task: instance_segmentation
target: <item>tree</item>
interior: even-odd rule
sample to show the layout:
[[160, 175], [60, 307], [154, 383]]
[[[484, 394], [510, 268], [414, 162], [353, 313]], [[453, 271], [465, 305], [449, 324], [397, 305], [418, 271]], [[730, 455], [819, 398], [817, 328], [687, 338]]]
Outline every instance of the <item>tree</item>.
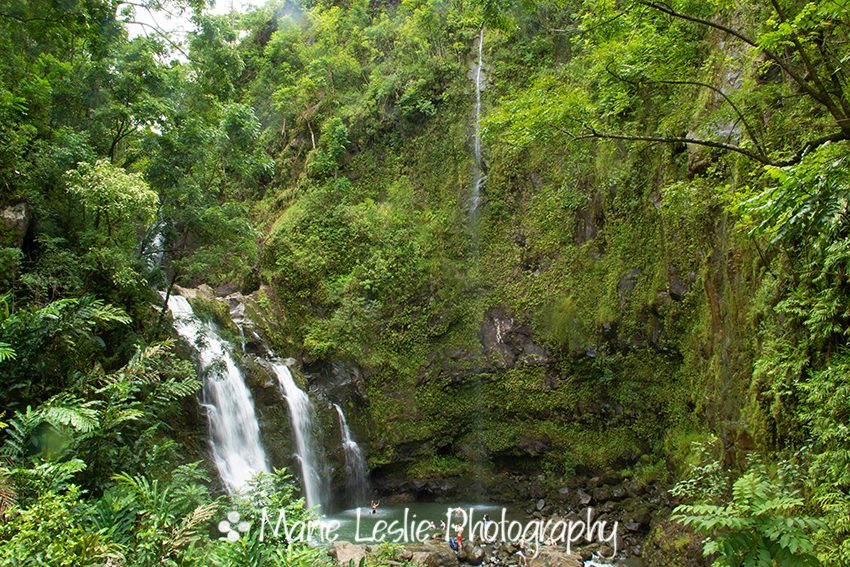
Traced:
[[[707, 16], [688, 12], [686, 7], [649, 0], [643, 0], [619, 12], [614, 18], [636, 15], [634, 22], [636, 31], [642, 27], [641, 19], [647, 10], [666, 16], [669, 20], [682, 22], [727, 35], [732, 40], [742, 43], [751, 53], [751, 60], [758, 64], [760, 56], [764, 58], [757, 73], [762, 76], [770, 70], [771, 65], [779, 69], [791, 97], [797, 91], [812, 105], [809, 111], [824, 112], [831, 117], [831, 125], [824, 124], [822, 129], [832, 129], [827, 133], [817, 132], [804, 142], [795, 144], [790, 151], [783, 147], [771, 148], [750, 124], [762, 109], [754, 108], [750, 117], [723, 88], [695, 79], [676, 77], [655, 77], [631, 72], [632, 76], [608, 69], [612, 76], [638, 91], [645, 91], [661, 85], [676, 85], [709, 90], [719, 96], [733, 111], [744, 128], [748, 141], [738, 144], [721, 139], [700, 138], [692, 135], [642, 134], [611, 132], [592, 122], [583, 122], [579, 128], [569, 128], [569, 135], [576, 140], [592, 138], [660, 143], [697, 145], [734, 152], [765, 165], [782, 166], [796, 164], [810, 151], [829, 142], [850, 139], [850, 99], [845, 89], [849, 76], [840, 62], [847, 56], [847, 26], [843, 25], [850, 16], [850, 8], [846, 3], [823, 0], [816, 2], [791, 2], [783, 8], [778, 0], [770, 0], [769, 6], [757, 5], [759, 23], [748, 28], [721, 23], [715, 15]], [[735, 12], [725, 9], [733, 21], [746, 22], [746, 17], [734, 18]], [[718, 11], [720, 6], [707, 5], [704, 9]]]
[[155, 217], [158, 206], [158, 197], [148, 186], [139, 173], [128, 173], [104, 160], [99, 160], [93, 164], [82, 163], [68, 173], [68, 192], [77, 197], [87, 211], [95, 216], [94, 221], [96, 229], [105, 228], [108, 237], [112, 240], [114, 231], [125, 227], [132, 232], [151, 223]]

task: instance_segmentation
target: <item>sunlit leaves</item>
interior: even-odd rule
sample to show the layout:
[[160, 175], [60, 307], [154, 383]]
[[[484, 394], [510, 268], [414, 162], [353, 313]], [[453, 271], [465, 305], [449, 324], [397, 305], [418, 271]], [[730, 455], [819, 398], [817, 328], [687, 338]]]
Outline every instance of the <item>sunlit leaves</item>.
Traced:
[[142, 226], [149, 223], [154, 219], [158, 203], [158, 196], [148, 186], [139, 173], [127, 173], [122, 169], [114, 166], [106, 160], [99, 160], [93, 164], [82, 163], [68, 173], [68, 192], [80, 199], [84, 207], [96, 217], [96, 224], [103, 223], [110, 234], [117, 225], [123, 221], [129, 221]]
[[582, 123], [590, 116], [589, 103], [585, 93], [570, 86], [554, 75], [542, 75], [528, 88], [500, 104], [496, 111], [485, 118], [483, 132], [485, 139], [497, 140], [517, 148], [522, 148], [533, 142], [548, 142], [554, 139], [567, 140], [570, 131], [580, 130]]

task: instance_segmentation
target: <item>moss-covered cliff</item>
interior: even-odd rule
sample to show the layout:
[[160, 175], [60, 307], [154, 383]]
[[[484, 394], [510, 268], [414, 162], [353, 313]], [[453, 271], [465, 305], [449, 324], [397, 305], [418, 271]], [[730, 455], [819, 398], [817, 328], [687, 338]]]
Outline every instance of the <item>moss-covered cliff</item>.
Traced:
[[[613, 471], [666, 485], [682, 477], [709, 455], [739, 472], [754, 449], [771, 458], [786, 456], [812, 434], [806, 418], [806, 367], [821, 368], [830, 358], [802, 352], [839, 346], [845, 300], [834, 295], [816, 308], [818, 294], [832, 294], [829, 285], [799, 288], [813, 233], [790, 227], [835, 220], [831, 192], [817, 193], [806, 203], [789, 196], [790, 187], [845, 152], [841, 81], [824, 88], [832, 28], [821, 46], [804, 42], [802, 14], [792, 32], [776, 24], [796, 9], [756, 4], [701, 9], [644, 3], [634, 9], [590, 1], [570, 6], [538, 5], [530, 10], [484, 7], [483, 22], [455, 6], [405, 3], [369, 18], [358, 12], [312, 11], [302, 35], [356, 60], [364, 76], [345, 82], [329, 71], [330, 85], [311, 109], [295, 117], [277, 160], [284, 166], [256, 209], [266, 228], [260, 279], [269, 285], [269, 317], [280, 341], [317, 370], [332, 362], [353, 369], [366, 393], [349, 401], [354, 423], [368, 450], [373, 475], [385, 489], [427, 493], [470, 492], [497, 485], [500, 471], [532, 472], [553, 487], [576, 475]], [[483, 203], [473, 216], [467, 211], [473, 176], [473, 61], [479, 25], [484, 25]], [[803, 305], [822, 310], [823, 341], [796, 350], [789, 338], [812, 328]], [[360, 45], [317, 24], [323, 18], [341, 18], [378, 51], [364, 57]], [[267, 56], [280, 31], [254, 48]], [[776, 55], [784, 33], [793, 50]]]
[[[655, 460], [687, 452], [691, 440], [712, 430], [720, 433], [730, 451], [748, 428], [738, 417], [750, 370], [747, 300], [755, 285], [750, 246], [727, 208], [738, 178], [757, 170], [744, 160], [726, 156], [704, 157], [713, 173], [701, 176], [687, 167], [696, 157], [682, 145], [637, 146], [623, 142], [569, 141], [566, 136], [516, 133], [525, 112], [568, 112], [572, 101], [560, 91], [584, 86], [591, 54], [573, 55], [569, 40], [554, 32], [532, 33], [548, 17], [570, 23], [569, 15], [537, 14], [509, 32], [493, 29], [485, 32], [485, 182], [483, 207], [474, 223], [466, 215], [470, 187], [473, 84], [465, 73], [471, 54], [468, 42], [453, 59], [430, 55], [448, 68], [429, 100], [434, 110], [406, 114], [396, 106], [387, 116], [355, 118], [326, 127], [303, 168], [287, 171], [296, 181], [268, 191], [259, 208], [268, 221], [261, 276], [270, 286], [268, 319], [277, 327], [277, 339], [310, 363], [346, 362], [361, 369], [367, 396], [352, 402], [357, 426], [375, 472], [413, 477], [467, 475], [478, 467], [540, 469], [554, 476], [632, 466], [645, 453]], [[697, 99], [664, 118], [698, 129], [710, 101]], [[690, 42], [679, 50], [696, 59], [721, 49], [708, 35], [691, 29]], [[639, 122], [653, 124], [677, 104], [678, 93], [670, 93]], [[310, 168], [335, 151], [337, 162], [320, 176]], [[283, 156], [313, 142], [293, 132]], [[463, 28], [439, 32], [460, 39], [475, 37]]]

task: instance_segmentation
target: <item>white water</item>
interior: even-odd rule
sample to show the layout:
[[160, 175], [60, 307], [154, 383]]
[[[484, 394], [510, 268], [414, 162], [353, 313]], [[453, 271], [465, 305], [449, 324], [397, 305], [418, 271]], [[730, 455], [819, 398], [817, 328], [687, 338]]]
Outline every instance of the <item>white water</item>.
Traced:
[[144, 261], [147, 269], [151, 270], [160, 266], [164, 256], [165, 234], [165, 224], [159, 220], [155, 226], [155, 231], [148, 242], [142, 242], [140, 246], [144, 254]]
[[485, 80], [483, 69], [483, 52], [484, 30], [482, 26], [479, 37], [478, 44], [478, 58], [477, 62], [473, 67], [475, 78], [475, 93], [476, 97], [474, 110], [475, 114], [474, 119], [474, 142], [473, 147], [474, 157], [472, 193], [470, 198], [469, 211], [470, 216], [474, 219], [477, 213], [481, 197], [481, 188], [485, 180], [482, 171], [482, 148], [480, 131], [481, 127], [481, 116], [482, 92], [484, 88]]
[[288, 366], [278, 361], [271, 364], [273, 370], [276, 374], [281, 391], [287, 401], [292, 429], [296, 444], [296, 456], [300, 465], [304, 494], [308, 507], [322, 506], [324, 502], [325, 488], [325, 471], [321, 470], [321, 463], [320, 456], [315, 449], [316, 443], [313, 434], [313, 422], [314, 410], [307, 394], [296, 385]]
[[345, 459], [346, 491], [349, 502], [353, 507], [365, 506], [369, 495], [369, 487], [368, 472], [364, 456], [360, 447], [353, 438], [342, 408], [337, 404], [333, 404], [339, 416], [340, 429], [342, 436], [341, 444], [343, 449]]
[[216, 466], [228, 491], [233, 492], [246, 486], [249, 480], [259, 472], [269, 472], [266, 455], [262, 445], [253, 400], [242, 373], [236, 364], [225, 341], [218, 335], [214, 326], [197, 318], [187, 300], [183, 296], [173, 295], [168, 299], [168, 306], [173, 315], [175, 330], [198, 352], [200, 368], [204, 375], [205, 404], [210, 428], [210, 441]]

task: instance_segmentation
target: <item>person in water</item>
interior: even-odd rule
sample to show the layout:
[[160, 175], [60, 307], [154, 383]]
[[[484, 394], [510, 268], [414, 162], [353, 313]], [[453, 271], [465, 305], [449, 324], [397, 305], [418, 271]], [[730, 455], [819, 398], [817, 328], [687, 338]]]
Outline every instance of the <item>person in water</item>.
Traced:
[[371, 507], [371, 514], [377, 514], [378, 507], [380, 506], [380, 502], [378, 501], [372, 500], [370, 505]]

